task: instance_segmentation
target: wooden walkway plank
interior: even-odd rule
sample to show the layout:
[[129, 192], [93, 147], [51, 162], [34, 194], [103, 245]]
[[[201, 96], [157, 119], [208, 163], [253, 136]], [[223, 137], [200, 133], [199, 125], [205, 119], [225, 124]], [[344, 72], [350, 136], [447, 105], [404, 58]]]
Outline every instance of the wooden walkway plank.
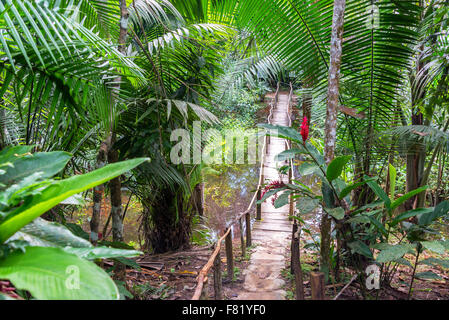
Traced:
[[[261, 221], [255, 221], [253, 228], [252, 243], [256, 245], [251, 257], [249, 266], [244, 272], [245, 277], [244, 284], [244, 291], [239, 293], [236, 299], [243, 300], [285, 300], [286, 292], [282, 289], [284, 282], [281, 276], [281, 272], [286, 266], [287, 262], [286, 258], [290, 244], [292, 224], [288, 219], [289, 207], [285, 206], [279, 209], [274, 208], [269, 197], [261, 206]], [[286, 149], [285, 140], [280, 138], [271, 137], [265, 156], [265, 164], [263, 173], [266, 183], [277, 180], [288, 182], [288, 175], [280, 175], [276, 169], [287, 163], [275, 161], [275, 156]], [[273, 113], [272, 124], [288, 126], [288, 102], [289, 94], [284, 92], [280, 92], [278, 103], [275, 108]]]

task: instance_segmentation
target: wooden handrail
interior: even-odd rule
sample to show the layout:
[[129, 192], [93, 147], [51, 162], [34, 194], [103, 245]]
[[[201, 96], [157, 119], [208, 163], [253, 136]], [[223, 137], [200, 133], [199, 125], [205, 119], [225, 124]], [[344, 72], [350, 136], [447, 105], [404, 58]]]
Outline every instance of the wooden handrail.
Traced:
[[[219, 252], [220, 252], [221, 246], [222, 241], [228, 236], [231, 230], [231, 226], [237, 223], [244, 216], [250, 214], [251, 209], [255, 202], [256, 201], [258, 192], [261, 188], [264, 182], [263, 179], [263, 170], [265, 162], [265, 153], [267, 146], [269, 142], [269, 136], [265, 136], [264, 142], [262, 150], [262, 158], [259, 175], [259, 179], [257, 189], [253, 196], [251, 201], [248, 207], [245, 211], [241, 213], [235, 218], [227, 226], [226, 231], [219, 239], [215, 244], [215, 248], [208, 261], [201, 270], [198, 275], [197, 280], [197, 286], [191, 300], [199, 300], [201, 297], [204, 285], [207, 280], [207, 275], [214, 264], [215, 258], [216, 260]], [[272, 120], [273, 115], [273, 111], [276, 106], [278, 102], [278, 98], [280, 86], [280, 84], [278, 81], [277, 87], [273, 101], [271, 102], [270, 111], [269, 115], [267, 119], [270, 125]], [[251, 225], [247, 223], [246, 228], [251, 228]]]
[[199, 300], [202, 292], [204, 282], [210, 269], [211, 268], [216, 257], [221, 248], [221, 243], [226, 237], [230, 232], [231, 228], [228, 228], [227, 232], [218, 240], [214, 251], [206, 264], [199, 273], [198, 278], [198, 284], [194, 294], [192, 298], [192, 300]]

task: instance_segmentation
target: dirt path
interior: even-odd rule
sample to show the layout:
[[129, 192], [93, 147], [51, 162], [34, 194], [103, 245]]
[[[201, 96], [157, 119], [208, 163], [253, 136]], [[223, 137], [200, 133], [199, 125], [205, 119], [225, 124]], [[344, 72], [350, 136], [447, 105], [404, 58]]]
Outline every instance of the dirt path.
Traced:
[[[250, 262], [248, 267], [244, 272], [245, 277], [243, 287], [243, 291], [238, 294], [237, 300], [284, 300], [286, 295], [285, 289], [283, 291], [284, 282], [281, 278], [281, 272], [286, 266], [287, 262], [286, 258], [290, 244], [291, 223], [288, 219], [288, 205], [276, 210], [272, 205], [270, 197], [266, 202], [262, 204], [262, 220], [255, 222], [253, 229], [253, 242], [256, 246], [251, 256]], [[285, 175], [280, 176], [276, 168], [286, 164], [285, 162], [275, 162], [274, 157], [285, 149], [285, 139], [272, 137], [265, 156], [265, 165], [263, 169], [264, 177], [266, 182], [282, 179], [283, 182], [288, 182], [288, 177]], [[272, 124], [288, 126], [288, 93], [279, 93], [279, 100], [273, 114]]]

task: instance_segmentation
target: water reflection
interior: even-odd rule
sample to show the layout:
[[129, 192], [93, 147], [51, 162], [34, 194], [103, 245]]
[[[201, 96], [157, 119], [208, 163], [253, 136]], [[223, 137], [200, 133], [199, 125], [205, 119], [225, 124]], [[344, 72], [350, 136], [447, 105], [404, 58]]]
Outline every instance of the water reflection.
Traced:
[[[238, 164], [240, 165], [234, 165], [212, 166], [217, 174], [208, 174], [204, 176], [204, 208], [205, 206], [203, 221], [204, 225], [215, 233], [215, 238], [223, 230], [227, 227], [229, 223], [235, 219], [238, 215], [246, 210], [251, 201], [258, 183], [259, 169], [258, 165]], [[234, 236], [239, 235], [238, 223], [233, 228], [233, 232]]]

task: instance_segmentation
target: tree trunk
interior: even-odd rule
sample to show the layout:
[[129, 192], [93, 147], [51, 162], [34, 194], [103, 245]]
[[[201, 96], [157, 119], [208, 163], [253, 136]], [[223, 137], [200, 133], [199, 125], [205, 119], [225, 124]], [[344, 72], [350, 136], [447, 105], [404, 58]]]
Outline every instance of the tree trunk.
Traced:
[[[112, 221], [113, 241], [122, 242], [123, 240], [122, 202], [121, 201], [121, 188], [120, 175], [119, 177], [112, 179], [109, 183], [111, 195], [111, 213]], [[124, 55], [126, 55], [126, 43], [128, 28], [129, 13], [127, 7], [126, 0], [120, 0], [120, 13], [121, 17], [120, 22], [120, 30], [118, 50]], [[114, 124], [111, 122], [110, 135], [110, 141], [108, 153], [108, 162], [111, 163], [118, 162], [118, 151], [113, 147], [116, 139], [116, 135], [114, 131]], [[124, 264], [117, 262], [116, 261], [114, 269], [115, 277], [119, 280], [124, 281], [126, 277], [126, 268]], [[119, 76], [115, 79], [116, 85], [116, 91], [120, 91], [121, 76]], [[111, 121], [113, 116], [111, 115]]]
[[[121, 181], [120, 182], [120, 176], [109, 181], [109, 185], [111, 201], [111, 210], [112, 228], [112, 232], [113, 242], [124, 242], [123, 233], [122, 206]], [[114, 163], [118, 162], [118, 151], [113, 147], [115, 140], [115, 135], [113, 135], [111, 140], [111, 144], [108, 153], [108, 163]], [[124, 281], [126, 276], [126, 268], [124, 264], [120, 263], [116, 263], [114, 270], [115, 278]]]
[[[424, 145], [420, 143], [416, 143], [408, 150], [406, 158], [406, 193], [419, 188], [424, 172], [424, 168], [426, 156], [426, 149]], [[417, 113], [412, 115], [412, 125], [423, 125], [424, 123], [423, 114], [418, 110]], [[405, 209], [408, 210], [415, 209], [417, 196], [413, 196], [405, 202]]]
[[[426, 146], [422, 143], [417, 142], [407, 151], [406, 162], [406, 192], [409, 192], [420, 187], [423, 176], [426, 157]], [[425, 90], [422, 90], [419, 95], [411, 101], [412, 107], [412, 112], [411, 121], [412, 125], [424, 125], [424, 117], [418, 105], [420, 100], [424, 98], [426, 94]], [[404, 206], [406, 210], [417, 208], [417, 196], [413, 196], [405, 202]], [[424, 66], [424, 62], [421, 60], [421, 56], [418, 56], [416, 66], [416, 75], [421, 72]], [[425, 49], [422, 44], [419, 49], [421, 53]], [[419, 5], [423, 6], [422, 0]]]
[[[99, 228], [101, 217], [101, 205], [103, 197], [104, 191], [104, 184], [102, 184], [93, 188], [93, 200], [92, 215], [90, 223], [90, 240], [94, 246], [99, 239]], [[96, 169], [100, 169], [100, 168], [104, 167], [107, 161], [107, 143], [102, 141], [97, 157]]]
[[[331, 162], [334, 156], [336, 141], [337, 115], [339, 100], [339, 87], [340, 71], [342, 52], [342, 44], [344, 17], [345, 7], [346, 3], [345, 0], [335, 0], [334, 3], [331, 40], [330, 53], [330, 63], [328, 81], [327, 104], [327, 109], [325, 125], [325, 138], [324, 157], [327, 164]], [[331, 219], [327, 214], [323, 212], [320, 229], [321, 229], [320, 267], [328, 279], [328, 275], [330, 268], [330, 259], [329, 255], [330, 251], [331, 231]]]
[[[6, 147], [9, 143], [8, 142], [8, 131], [6, 125], [6, 111], [4, 107], [0, 107], [0, 150], [1, 150]], [[2, 98], [0, 102], [3, 106], [4, 101]]]
[[193, 193], [193, 199], [195, 206], [195, 208], [199, 216], [203, 216], [204, 212], [204, 183], [198, 183], [195, 187]]
[[301, 266], [300, 257], [300, 230], [295, 219], [292, 230], [292, 236], [291, 251], [292, 249], [291, 257], [291, 261], [292, 273], [295, 279], [295, 291], [297, 300], [304, 300], [303, 274]]
[[186, 213], [183, 199], [183, 195], [175, 192], [169, 188], [158, 191], [158, 198], [152, 201], [143, 202], [144, 206], [143, 228], [144, 232], [146, 249], [156, 253], [162, 253], [172, 251], [189, 247], [190, 243], [191, 227], [191, 215]]

